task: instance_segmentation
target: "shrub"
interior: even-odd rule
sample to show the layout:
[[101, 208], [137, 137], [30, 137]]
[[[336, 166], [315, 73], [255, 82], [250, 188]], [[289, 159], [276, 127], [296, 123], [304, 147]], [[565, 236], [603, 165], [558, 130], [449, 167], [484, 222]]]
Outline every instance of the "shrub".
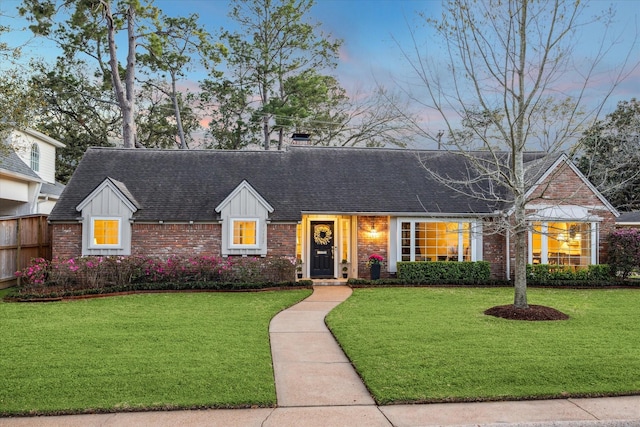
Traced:
[[600, 285], [606, 285], [611, 276], [609, 265], [590, 265], [586, 268], [575, 269], [571, 266], [563, 265], [537, 264], [533, 265], [529, 264], [527, 267], [527, 282], [530, 284], [546, 284], [555, 285], [557, 281], [576, 282], [604, 282]]
[[612, 232], [608, 237], [608, 262], [612, 269], [612, 273], [623, 280], [627, 279], [634, 268], [640, 267], [640, 230], [635, 228], [624, 228]]
[[490, 280], [490, 263], [485, 261], [471, 262], [424, 262], [397, 262], [397, 278], [405, 282], [411, 282], [417, 284], [428, 284], [439, 282], [444, 284], [449, 283], [478, 283], [485, 282]]
[[[171, 257], [167, 259], [148, 258], [137, 256], [115, 256], [109, 257], [92, 256], [61, 260], [48, 261], [41, 258], [33, 260], [32, 264], [16, 274], [21, 280], [20, 294], [49, 295], [55, 294], [102, 293], [104, 289], [114, 290], [155, 289], [189, 289], [200, 286], [210, 289], [251, 288], [259, 288], [271, 284], [295, 281], [295, 258], [276, 257], [264, 258], [236, 257], [225, 258], [208, 256], [186, 257]], [[195, 285], [202, 282], [206, 285]]]

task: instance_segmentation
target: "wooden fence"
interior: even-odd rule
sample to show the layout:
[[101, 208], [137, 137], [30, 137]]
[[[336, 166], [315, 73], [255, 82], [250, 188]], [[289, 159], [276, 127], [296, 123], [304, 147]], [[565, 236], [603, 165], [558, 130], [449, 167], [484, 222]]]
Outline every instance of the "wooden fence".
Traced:
[[5, 288], [14, 285], [17, 281], [14, 273], [30, 264], [33, 258], [40, 258], [51, 259], [51, 234], [46, 215], [31, 215], [18, 217], [0, 217], [0, 288]]

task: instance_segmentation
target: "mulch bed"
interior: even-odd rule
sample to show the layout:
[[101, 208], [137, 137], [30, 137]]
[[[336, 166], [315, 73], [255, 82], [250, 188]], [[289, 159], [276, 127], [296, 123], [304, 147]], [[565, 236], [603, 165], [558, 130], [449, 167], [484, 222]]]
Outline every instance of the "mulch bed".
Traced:
[[551, 307], [536, 305], [529, 305], [529, 308], [525, 309], [515, 308], [512, 304], [510, 305], [496, 306], [486, 310], [484, 314], [507, 319], [512, 320], [539, 321], [548, 321], [565, 320], [569, 319], [569, 316]]

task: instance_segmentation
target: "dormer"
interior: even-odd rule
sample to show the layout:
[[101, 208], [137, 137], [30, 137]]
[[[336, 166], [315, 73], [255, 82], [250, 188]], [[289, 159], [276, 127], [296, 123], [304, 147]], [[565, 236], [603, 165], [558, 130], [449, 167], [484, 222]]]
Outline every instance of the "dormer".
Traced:
[[112, 178], [107, 177], [87, 196], [77, 205], [76, 210], [81, 213], [82, 229], [82, 255], [131, 255], [131, 221], [133, 214], [141, 207], [128, 189], [125, 184]]
[[214, 210], [220, 214], [222, 225], [222, 256], [240, 255], [267, 256], [267, 225], [269, 214], [273, 212], [273, 207], [244, 179]]

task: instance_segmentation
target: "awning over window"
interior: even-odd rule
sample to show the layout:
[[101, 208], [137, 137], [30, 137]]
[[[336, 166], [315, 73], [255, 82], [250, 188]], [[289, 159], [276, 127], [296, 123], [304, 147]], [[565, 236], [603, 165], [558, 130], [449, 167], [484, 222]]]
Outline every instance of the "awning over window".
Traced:
[[533, 221], [544, 221], [559, 220], [568, 221], [566, 220], [575, 221], [600, 221], [604, 218], [602, 218], [589, 212], [589, 209], [581, 206], [571, 205], [559, 205], [557, 206], [553, 206], [541, 207], [534, 212], [528, 215], [527, 219]]

